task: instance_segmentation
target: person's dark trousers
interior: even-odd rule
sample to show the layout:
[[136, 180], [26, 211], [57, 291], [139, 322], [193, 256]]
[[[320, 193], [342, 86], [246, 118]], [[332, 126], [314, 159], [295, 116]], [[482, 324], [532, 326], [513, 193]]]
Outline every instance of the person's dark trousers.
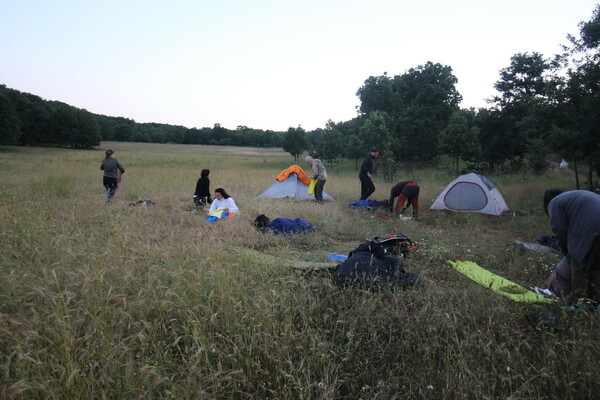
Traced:
[[366, 175], [359, 174], [359, 178], [361, 182], [361, 195], [360, 200], [365, 200], [375, 191], [375, 187], [372, 181], [373, 180]]
[[117, 182], [117, 178], [103, 176], [103, 185], [105, 186], [106, 196], [106, 203], [111, 203], [116, 191], [118, 185]]
[[572, 293], [573, 299], [580, 297], [586, 297], [596, 302], [600, 302], [600, 235], [594, 241], [586, 257], [581, 264], [572, 259], [571, 259]]
[[314, 192], [315, 198], [317, 202], [322, 202], [323, 200], [323, 190], [326, 180], [317, 180], [317, 181], [315, 185]]

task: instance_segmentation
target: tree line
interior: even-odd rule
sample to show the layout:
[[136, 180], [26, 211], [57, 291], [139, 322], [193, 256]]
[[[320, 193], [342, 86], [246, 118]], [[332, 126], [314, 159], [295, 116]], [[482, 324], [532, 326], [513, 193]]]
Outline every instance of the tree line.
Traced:
[[211, 128], [193, 128], [155, 123], [137, 123], [131, 119], [98, 115], [58, 102], [50, 101], [0, 85], [0, 144], [51, 145], [85, 148], [97, 147], [101, 140], [266, 147], [281, 147], [298, 161], [305, 150], [333, 165], [340, 158], [359, 160], [372, 148], [380, 149], [381, 155], [378, 167], [386, 178], [392, 179], [400, 168], [414, 169], [416, 165], [437, 164], [442, 156], [450, 156], [456, 174], [462, 165], [481, 171], [518, 171], [527, 168], [539, 173], [547, 167], [548, 153], [556, 154], [570, 161], [574, 165], [579, 188], [579, 170], [583, 172], [588, 188], [592, 186], [594, 173], [600, 175], [600, 5], [597, 5], [590, 20], [579, 23], [579, 36], [569, 36], [563, 52], [548, 58], [537, 52], [515, 54], [494, 85], [497, 94], [488, 99], [489, 108], [463, 109], [459, 107], [462, 97], [456, 88], [457, 80], [450, 66], [429, 62], [395, 76], [370, 76], [357, 91], [360, 104], [357, 117], [343, 122], [327, 121], [325, 128], [307, 131], [300, 127], [290, 127], [287, 132], [267, 131], [240, 126], [233, 131], [216, 124]]
[[528, 169], [538, 173], [546, 170], [549, 153], [570, 160], [576, 172], [576, 187], [580, 187], [580, 171], [589, 190], [594, 186], [593, 174], [600, 175], [600, 5], [596, 5], [591, 20], [579, 23], [579, 37], [568, 35], [569, 44], [563, 47], [563, 52], [548, 58], [537, 52], [515, 54], [510, 61], [510, 65], [500, 71], [500, 76], [494, 87], [498, 93], [487, 100], [490, 108], [470, 109], [458, 108], [462, 97], [456, 88], [457, 79], [449, 66], [428, 62], [394, 77], [386, 75], [369, 77], [357, 91], [360, 101], [359, 116], [350, 121], [336, 123], [329, 121], [325, 129], [306, 133], [301, 127], [289, 129], [284, 138], [283, 148], [297, 158], [304, 150], [333, 164], [338, 157], [358, 159], [372, 148], [380, 149], [379, 171], [387, 178], [392, 179], [397, 170], [405, 166], [410, 173], [417, 164], [437, 164], [442, 156], [451, 156], [454, 172], [458, 174], [461, 163], [473, 170], [498, 172]]
[[80, 109], [61, 102], [45, 100], [33, 94], [25, 93], [0, 85], [0, 144], [10, 145], [60, 146], [81, 149], [89, 149], [99, 146], [101, 141], [118, 141], [242, 146], [261, 147], [281, 147], [284, 133], [239, 126], [234, 131], [216, 124], [211, 128], [193, 128], [157, 123], [138, 123], [131, 119], [94, 114], [84, 109]]

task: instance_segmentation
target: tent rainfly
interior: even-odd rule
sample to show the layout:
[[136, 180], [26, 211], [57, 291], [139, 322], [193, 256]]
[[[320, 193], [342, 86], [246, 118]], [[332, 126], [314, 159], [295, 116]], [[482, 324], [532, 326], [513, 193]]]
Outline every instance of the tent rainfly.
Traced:
[[[308, 194], [308, 190], [310, 182], [310, 178], [305, 173], [302, 168], [296, 165], [292, 165], [287, 169], [281, 172], [276, 179], [276, 182], [261, 194], [254, 199], [269, 198], [291, 198], [295, 200], [315, 200], [314, 194]], [[333, 198], [323, 191], [323, 200], [333, 201]]]
[[430, 210], [441, 210], [453, 212], [478, 213], [496, 216], [500, 216], [509, 211], [508, 205], [500, 192], [492, 182], [487, 178], [481, 175], [474, 173], [461, 175], [449, 184], [445, 188], [433, 203]]

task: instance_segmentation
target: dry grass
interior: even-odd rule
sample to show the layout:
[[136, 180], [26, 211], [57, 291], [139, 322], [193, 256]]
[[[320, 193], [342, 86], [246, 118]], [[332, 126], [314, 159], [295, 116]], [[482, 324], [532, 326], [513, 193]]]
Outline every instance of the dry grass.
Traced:
[[[324, 188], [338, 201], [322, 205], [284, 201], [253, 201], [293, 159], [279, 150], [200, 146], [106, 143], [128, 170], [112, 206], [104, 205], [99, 166], [103, 152], [29, 148], [0, 153], [0, 172], [3, 184], [0, 193], [1, 242], [0, 247], [0, 398], [34, 399], [135, 398], [170, 399], [423, 399], [455, 398], [478, 399], [593, 399], [599, 389], [598, 316], [558, 314], [575, 327], [568, 335], [554, 335], [533, 331], [523, 317], [530, 311], [557, 311], [555, 306], [522, 305], [503, 298], [467, 280], [447, 265], [446, 260], [469, 259], [525, 286], [542, 286], [557, 260], [548, 254], [516, 253], [511, 242], [516, 236], [529, 241], [549, 233], [549, 224], [539, 205], [544, 188], [571, 185], [570, 176], [552, 172], [543, 177], [515, 176], [493, 177], [514, 209], [526, 211], [528, 215], [498, 218], [425, 212], [450, 177], [443, 171], [418, 171], [416, 178], [422, 182], [422, 218], [418, 222], [379, 219], [375, 214], [352, 210], [345, 206], [356, 198], [360, 187], [351, 161], [339, 166]], [[427, 284], [418, 290], [391, 290], [368, 291], [336, 288], [327, 270], [304, 273], [289, 266], [295, 261], [324, 262], [328, 253], [347, 253], [365, 238], [400, 232], [411, 236], [421, 247], [406, 261], [406, 269], [422, 275]], [[242, 212], [238, 218], [209, 226], [201, 216], [185, 213], [192, 210], [191, 195], [201, 168], [211, 168], [211, 188], [223, 187], [234, 197]], [[304, 218], [322, 230], [292, 239], [259, 235], [250, 224], [260, 212], [272, 217]], [[276, 263], [231, 250], [241, 245], [278, 257]], [[376, 181], [375, 199], [386, 199], [391, 184]], [[150, 199], [158, 204], [148, 207], [128, 207], [128, 203]]]

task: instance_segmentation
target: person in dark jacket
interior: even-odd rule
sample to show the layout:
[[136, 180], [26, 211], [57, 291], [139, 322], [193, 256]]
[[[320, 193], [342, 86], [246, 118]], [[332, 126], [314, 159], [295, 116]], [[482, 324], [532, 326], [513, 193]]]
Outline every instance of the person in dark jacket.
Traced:
[[[420, 189], [419, 185], [413, 181], [401, 181], [394, 185], [391, 190], [389, 202], [390, 206], [390, 212], [394, 213], [394, 203], [396, 198], [398, 198], [397, 202], [396, 213], [398, 216], [404, 213], [408, 207], [412, 205], [413, 209], [413, 218], [417, 219], [419, 216], [419, 206], [418, 201]], [[406, 208], [404, 208], [405, 203], [407, 203]]]
[[361, 195], [360, 200], [365, 200], [375, 191], [375, 187], [372, 180], [373, 168], [373, 160], [379, 156], [379, 149], [372, 149], [370, 153], [366, 154], [362, 162], [359, 173], [359, 177], [361, 184]]
[[105, 188], [106, 196], [106, 203], [110, 205], [117, 189], [121, 174], [125, 172], [124, 167], [120, 163], [114, 156], [115, 152], [111, 149], [107, 149], [105, 153], [105, 157], [101, 164], [101, 168], [104, 172], [103, 179], [103, 184]]
[[212, 201], [210, 189], [210, 182], [209, 178], [210, 170], [208, 169], [203, 169], [201, 172], [201, 176], [198, 180], [196, 186], [195, 192], [193, 196], [194, 202], [197, 207], [201, 208], [207, 204], [211, 203]]
[[600, 303], [600, 195], [587, 191], [582, 190], [564, 191], [560, 189], [550, 189], [544, 193], [544, 208], [550, 218], [552, 229], [556, 236], [562, 252], [570, 259], [571, 269], [571, 288], [573, 300], [584, 297]]

